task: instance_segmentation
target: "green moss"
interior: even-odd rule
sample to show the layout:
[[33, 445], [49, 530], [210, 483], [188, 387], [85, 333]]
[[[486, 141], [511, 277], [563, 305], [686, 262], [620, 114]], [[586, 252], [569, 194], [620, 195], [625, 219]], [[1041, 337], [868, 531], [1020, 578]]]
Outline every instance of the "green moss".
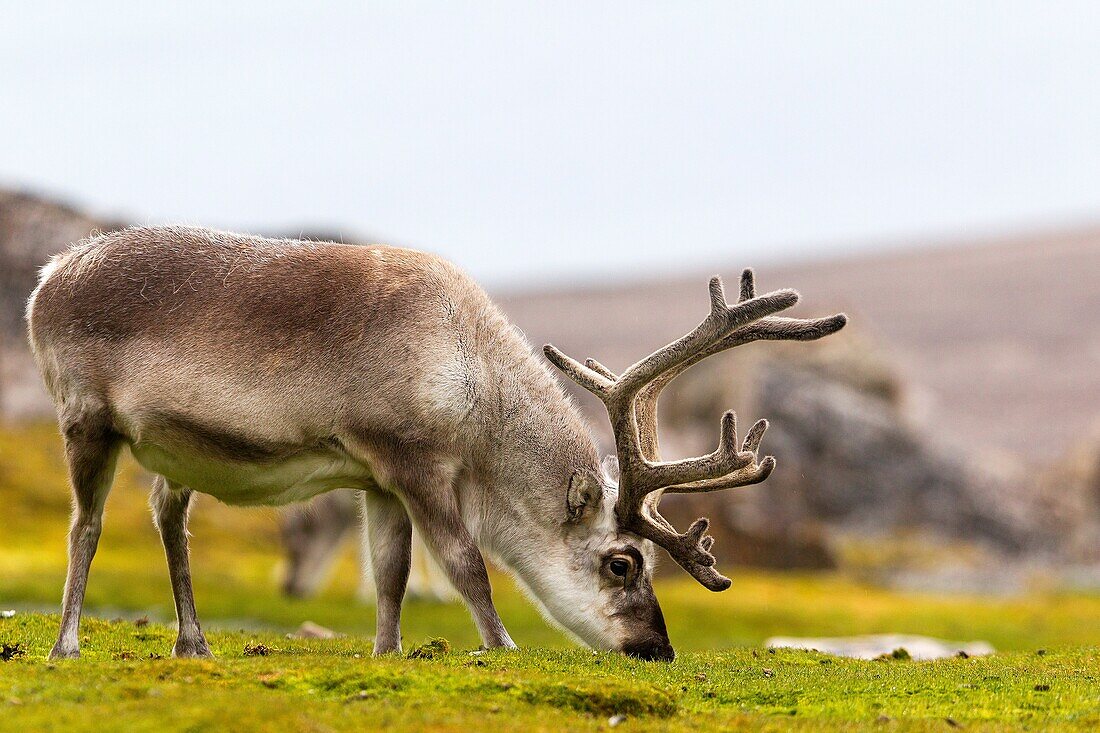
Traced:
[[[126, 621], [93, 623], [86, 632], [85, 657], [52, 663], [45, 659], [58, 625], [58, 616], [25, 613], [0, 621], [0, 641], [25, 647], [26, 655], [0, 663], [0, 721], [4, 730], [104, 730], [229, 729], [245, 731], [377, 728], [398, 725], [407, 729], [593, 730], [605, 726], [610, 716], [625, 715], [632, 729], [684, 731], [710, 727], [720, 729], [878, 729], [880, 717], [890, 718], [892, 730], [943, 730], [946, 717], [980, 730], [1044, 729], [1091, 730], [1100, 724], [1100, 650], [1082, 647], [998, 654], [992, 657], [895, 664], [830, 658], [813, 652], [780, 650], [773, 654], [754, 648], [683, 654], [672, 664], [650, 663], [584, 650], [451, 651], [429, 660], [370, 656], [368, 639], [296, 640], [265, 632], [220, 632], [209, 634], [215, 660], [157, 659], [171, 630], [153, 623], [144, 629]], [[240, 652], [247, 643], [279, 648], [278, 654], [246, 657]], [[117, 658], [117, 649], [127, 649], [133, 656]]]
[[621, 681], [604, 678], [597, 681], [582, 681], [567, 683], [530, 684], [520, 691], [520, 699], [529, 704], [547, 704], [555, 707], [602, 716], [623, 715], [668, 717], [676, 712], [677, 706], [673, 697], [666, 691], [649, 684], [631, 680]]

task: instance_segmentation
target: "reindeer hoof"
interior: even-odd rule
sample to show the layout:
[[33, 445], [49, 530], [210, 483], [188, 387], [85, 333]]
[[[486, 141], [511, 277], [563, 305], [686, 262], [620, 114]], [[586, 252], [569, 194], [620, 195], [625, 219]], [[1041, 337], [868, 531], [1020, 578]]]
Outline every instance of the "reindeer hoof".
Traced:
[[69, 647], [57, 642], [51, 650], [48, 657], [50, 660], [69, 659], [73, 659], [80, 658], [80, 651], [78, 647]]
[[200, 637], [199, 639], [177, 639], [173, 649], [172, 656], [176, 658], [214, 658], [205, 639]]
[[399, 643], [395, 645], [382, 645], [376, 644], [372, 656], [379, 657], [391, 655], [401, 656], [403, 652], [401, 645]]

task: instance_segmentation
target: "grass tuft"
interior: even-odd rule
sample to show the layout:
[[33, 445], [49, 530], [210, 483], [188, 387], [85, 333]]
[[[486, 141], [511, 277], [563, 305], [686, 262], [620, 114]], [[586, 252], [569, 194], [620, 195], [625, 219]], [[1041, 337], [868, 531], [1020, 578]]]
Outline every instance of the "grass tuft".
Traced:
[[267, 656], [277, 650], [275, 650], [262, 643], [252, 643], [250, 642], [245, 644], [243, 651], [243, 656], [249, 657], [252, 656]]
[[433, 638], [424, 643], [417, 646], [410, 650], [406, 656], [410, 659], [422, 659], [431, 660], [441, 656], [447, 654], [451, 651], [451, 644], [446, 638]]
[[[876, 661], [910, 661], [912, 658], [908, 650], [903, 647], [899, 647], [891, 652], [882, 654], [876, 657]], [[965, 652], [961, 652], [957, 655], [961, 658], [968, 658]]]

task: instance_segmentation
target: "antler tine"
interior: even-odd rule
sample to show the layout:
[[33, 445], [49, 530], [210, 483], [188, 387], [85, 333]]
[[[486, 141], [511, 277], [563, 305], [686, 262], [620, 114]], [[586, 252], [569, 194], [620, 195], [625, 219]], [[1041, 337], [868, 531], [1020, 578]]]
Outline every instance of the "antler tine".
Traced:
[[584, 365], [612, 382], [617, 381], [618, 377], [616, 374], [599, 362], [591, 358], [587, 358]]
[[767, 317], [745, 327], [727, 337], [718, 351], [758, 340], [779, 340], [810, 341], [819, 339], [838, 331], [847, 324], [847, 315], [842, 313], [829, 317], [814, 319], [800, 319], [781, 317]]
[[743, 270], [740, 280], [740, 295], [739, 300], [742, 302], [755, 297], [755, 276], [754, 272], [750, 267]]
[[741, 449], [743, 454], [752, 454], [752, 459], [748, 465], [720, 478], [693, 482], [665, 488], [664, 493], [702, 493], [752, 485], [764, 481], [775, 468], [776, 462], [774, 457], [766, 456], [762, 461], [758, 461], [757, 453], [764, 434], [768, 426], [768, 421], [762, 419], [756, 422], [746, 436]]
[[614, 382], [598, 371], [580, 363], [562, 352], [551, 344], [545, 344], [544, 353], [550, 361], [575, 382], [589, 391], [603, 398], [613, 387]]

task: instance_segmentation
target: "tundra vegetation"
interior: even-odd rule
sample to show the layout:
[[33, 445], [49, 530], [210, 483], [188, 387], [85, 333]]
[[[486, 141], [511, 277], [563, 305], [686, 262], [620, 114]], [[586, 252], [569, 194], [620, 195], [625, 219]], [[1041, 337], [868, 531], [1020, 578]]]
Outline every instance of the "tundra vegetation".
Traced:
[[[103, 538], [93, 566], [82, 641], [83, 660], [49, 662], [46, 657], [58, 629], [57, 605], [65, 574], [64, 549], [69, 497], [56, 427], [45, 425], [0, 431], [0, 608], [18, 611], [0, 622], [0, 642], [10, 659], [0, 662], [0, 730], [103, 730], [106, 720], [119, 729], [348, 730], [381, 727], [456, 731], [491, 725], [502, 730], [605, 729], [614, 716], [625, 716], [622, 730], [767, 729], [947, 730], [953, 722], [977, 730], [1094, 729], [1100, 724], [1100, 626], [1100, 598], [1039, 587], [1025, 596], [998, 599], [896, 593], [863, 585], [838, 572], [809, 575], [734, 571], [731, 591], [712, 595], [678, 572], [656, 582], [681, 653], [673, 664], [649, 663], [578, 648], [546, 624], [506, 579], [494, 576], [497, 606], [523, 649], [472, 654], [480, 642], [462, 606], [411, 602], [405, 612], [404, 635], [409, 654], [439, 635], [450, 641], [415, 657], [371, 658], [372, 614], [356, 602], [355, 552], [347, 546], [337, 564], [332, 585], [312, 600], [285, 599], [278, 588], [278, 513], [268, 509], [240, 509], [201, 499], [193, 514], [195, 590], [216, 660], [171, 659], [173, 610], [164, 557], [146, 507], [148, 478], [126, 457], [108, 505]], [[843, 660], [810, 652], [768, 651], [760, 645], [771, 634], [836, 635], [891, 631], [920, 633], [960, 640], [983, 638], [1000, 650], [993, 657], [932, 662]], [[331, 640], [286, 638], [306, 618], [347, 635]]]

